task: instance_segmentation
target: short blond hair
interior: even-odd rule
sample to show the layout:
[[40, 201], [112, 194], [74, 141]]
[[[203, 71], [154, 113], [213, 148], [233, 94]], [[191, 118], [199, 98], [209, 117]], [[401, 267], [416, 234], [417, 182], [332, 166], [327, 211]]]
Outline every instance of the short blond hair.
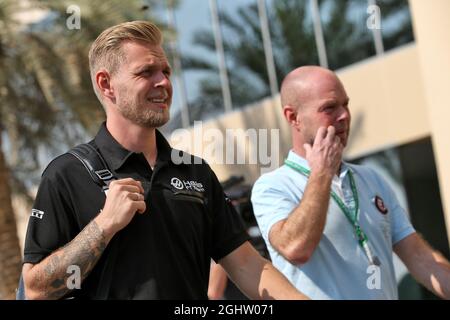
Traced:
[[146, 21], [132, 21], [113, 26], [103, 31], [96, 39], [91, 46], [89, 53], [89, 60], [90, 74], [95, 93], [102, 104], [103, 104], [101, 96], [97, 89], [95, 75], [99, 69], [104, 68], [112, 75], [116, 73], [120, 65], [124, 60], [124, 55], [122, 51], [122, 45], [124, 41], [143, 42], [152, 45], [162, 45], [162, 35], [160, 29], [153, 23]]

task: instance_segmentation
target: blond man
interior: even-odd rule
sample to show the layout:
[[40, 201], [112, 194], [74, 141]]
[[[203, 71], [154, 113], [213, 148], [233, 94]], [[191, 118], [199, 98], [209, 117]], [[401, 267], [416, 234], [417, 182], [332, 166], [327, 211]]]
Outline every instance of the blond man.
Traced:
[[[171, 69], [163, 50], [160, 30], [151, 22], [135, 21], [114, 26], [104, 31], [94, 42], [89, 53], [90, 71], [94, 89], [106, 112], [106, 121], [90, 144], [103, 156], [110, 171], [118, 179], [111, 182], [107, 193], [95, 184], [82, 164], [72, 155], [67, 153], [53, 160], [44, 171], [34, 207], [29, 223], [24, 254], [23, 272], [26, 298], [31, 299], [57, 299], [71, 296], [92, 299], [207, 299], [207, 293], [210, 261], [211, 257], [223, 266], [233, 281], [251, 298], [305, 298], [267, 260], [263, 259], [251, 245], [230, 203], [226, 199], [217, 178], [206, 163], [195, 164], [192, 156], [184, 154], [182, 164], [172, 159], [181, 153], [172, 148], [157, 129], [168, 121], [172, 96]], [[76, 288], [75, 270], [79, 271], [80, 285]]]

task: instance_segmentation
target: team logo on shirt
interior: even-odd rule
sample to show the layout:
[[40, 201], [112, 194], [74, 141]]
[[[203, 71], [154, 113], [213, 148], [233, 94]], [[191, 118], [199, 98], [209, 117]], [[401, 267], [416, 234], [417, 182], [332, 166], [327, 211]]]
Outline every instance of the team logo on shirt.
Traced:
[[177, 189], [182, 190], [184, 188], [183, 184], [181, 180], [175, 177], [174, 176], [171, 180], [171, 185]]
[[182, 180], [176, 177], [172, 177], [171, 180], [171, 185], [175, 188], [179, 190], [183, 190], [183, 189], [192, 191], [203, 192], [205, 191], [203, 186], [202, 183], [196, 181], [190, 180], [192, 181]]
[[373, 201], [375, 205], [378, 210], [379, 211], [383, 214], [387, 214], [388, 213], [388, 209], [386, 207], [382, 198], [377, 195], [377, 196], [374, 197]]
[[34, 209], [32, 209], [31, 212], [31, 217], [35, 217], [39, 219], [42, 219], [44, 214], [44, 212], [40, 210]]

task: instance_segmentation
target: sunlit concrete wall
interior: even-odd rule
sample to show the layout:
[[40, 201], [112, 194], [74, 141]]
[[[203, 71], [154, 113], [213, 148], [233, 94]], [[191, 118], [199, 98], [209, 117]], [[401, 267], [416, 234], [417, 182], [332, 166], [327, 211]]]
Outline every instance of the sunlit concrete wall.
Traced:
[[450, 239], [450, 129], [449, 121], [450, 115], [450, 1], [444, 0], [423, 1], [419, 0], [410, 0], [411, 12], [419, 59], [419, 67], [423, 75], [422, 79], [426, 100], [427, 110], [430, 121], [430, 128], [436, 162], [443, 207], [445, 214], [448, 239]]

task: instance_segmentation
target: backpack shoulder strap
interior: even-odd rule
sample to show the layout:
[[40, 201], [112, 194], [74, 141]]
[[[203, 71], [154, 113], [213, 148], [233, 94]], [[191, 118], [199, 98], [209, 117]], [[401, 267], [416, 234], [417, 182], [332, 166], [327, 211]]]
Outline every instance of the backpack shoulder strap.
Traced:
[[104, 189], [107, 189], [110, 182], [116, 178], [109, 169], [104, 159], [100, 153], [99, 153], [94, 145], [93, 141], [87, 143], [79, 144], [67, 152], [76, 157], [84, 166], [95, 183]]
[[[110, 182], [117, 179], [109, 169], [104, 159], [97, 149], [93, 140], [88, 143], [77, 145], [68, 152], [77, 158], [84, 166], [95, 183], [99, 185], [106, 194]], [[117, 238], [121, 235], [119, 235], [109, 243], [110, 249], [110, 256], [109, 260], [105, 265], [101, 273], [97, 291], [91, 298], [99, 300], [107, 300], [111, 283], [114, 266], [117, 259], [118, 249], [118, 242]]]
[[19, 280], [18, 288], [16, 290], [16, 300], [26, 300], [25, 296], [25, 292], [23, 278], [23, 277], [21, 273]]

